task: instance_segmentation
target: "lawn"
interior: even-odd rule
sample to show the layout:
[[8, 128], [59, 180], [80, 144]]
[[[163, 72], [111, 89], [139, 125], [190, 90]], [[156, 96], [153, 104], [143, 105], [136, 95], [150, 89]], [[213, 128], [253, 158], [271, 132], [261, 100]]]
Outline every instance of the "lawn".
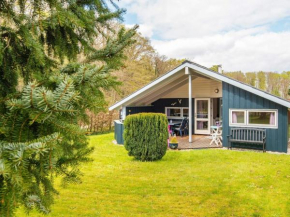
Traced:
[[[112, 143], [113, 133], [102, 135], [92, 136], [90, 141], [95, 150], [92, 156], [94, 161], [83, 166], [83, 184], [70, 184], [66, 189], [60, 188], [60, 194], [56, 199], [52, 212], [49, 216], [57, 217], [62, 216], [78, 217], [87, 216], [220, 216], [290, 216], [290, 156], [246, 151], [241, 152], [217, 149], [184, 151], [169, 151], [161, 161], [155, 162], [138, 162], [128, 156], [123, 146], [119, 146]], [[23, 211], [19, 209], [16, 216], [26, 216]], [[29, 216], [41, 216], [33, 211]]]

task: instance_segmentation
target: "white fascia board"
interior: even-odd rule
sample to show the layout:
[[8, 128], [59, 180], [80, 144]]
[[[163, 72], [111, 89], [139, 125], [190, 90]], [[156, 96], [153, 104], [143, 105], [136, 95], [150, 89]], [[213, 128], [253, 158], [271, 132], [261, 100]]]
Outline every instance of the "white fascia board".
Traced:
[[244, 84], [222, 75], [211, 71], [204, 68], [198, 66], [194, 64], [189, 63], [185, 63], [184, 65], [186, 68], [186, 66], [196, 71], [196, 72], [218, 80], [223, 81], [227, 83], [240, 88], [247, 91], [255, 94], [271, 101], [275, 102], [288, 108], [290, 108], [290, 102], [287, 101], [274, 96], [265, 92]]
[[116, 103], [110, 107], [109, 106], [109, 111], [114, 110], [114, 109], [119, 108], [123, 106], [132, 99], [136, 97], [147, 90], [159, 84], [163, 81], [175, 74], [181, 70], [185, 67], [185, 64], [183, 64], [178, 67], [174, 69], [168, 73], [155, 80], [137, 91], [127, 97]]
[[186, 67], [188, 67], [192, 69], [197, 73], [218, 81], [222, 81], [247, 91], [255, 94], [269, 100], [284, 106], [288, 108], [290, 108], [290, 102], [287, 101], [274, 96], [263, 91], [257, 89], [250, 86], [234, 80], [228, 77], [218, 73], [216, 73], [203, 67], [187, 62], [186, 62], [164, 75], [145, 86], [137, 91], [118, 102], [113, 105], [109, 108], [110, 111], [120, 107], [125, 106], [132, 100], [136, 99], [139, 95], [154, 87], [154, 86], [159, 84], [170, 77]]

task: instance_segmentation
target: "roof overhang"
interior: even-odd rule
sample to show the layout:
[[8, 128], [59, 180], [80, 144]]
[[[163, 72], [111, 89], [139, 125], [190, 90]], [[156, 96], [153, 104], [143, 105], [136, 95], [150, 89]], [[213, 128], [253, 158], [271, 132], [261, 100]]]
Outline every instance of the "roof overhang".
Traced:
[[185, 65], [181, 65], [162, 76], [153, 81], [147, 85], [128, 96], [116, 103], [110, 107], [109, 108], [110, 111], [115, 109], [120, 108], [123, 106], [129, 105], [132, 102], [147, 96], [154, 93], [158, 89], [160, 89], [160, 87], [165, 86], [169, 83], [175, 80], [180, 78], [184, 74], [183, 70]]
[[290, 108], [290, 102], [258, 89], [251, 86], [235, 80], [224, 75], [213, 71], [205, 67], [195, 63], [186, 61], [184, 63], [160, 77], [150, 83], [137, 91], [111, 106], [109, 109], [110, 111], [125, 106], [129, 105], [134, 101], [141, 99], [149, 95], [155, 94], [158, 95], [156, 92], [161, 87], [181, 77], [180, 76], [185, 74], [185, 68], [188, 67], [192, 73], [215, 80], [227, 83], [252, 93], [284, 106]]

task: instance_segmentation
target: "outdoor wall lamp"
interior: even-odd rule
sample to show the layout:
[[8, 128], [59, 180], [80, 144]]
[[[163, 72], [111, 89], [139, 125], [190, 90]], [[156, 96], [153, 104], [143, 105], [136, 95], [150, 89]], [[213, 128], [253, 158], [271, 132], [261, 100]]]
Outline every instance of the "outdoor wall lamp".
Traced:
[[219, 89], [217, 89], [219, 88], [215, 89], [215, 93], [219, 93]]

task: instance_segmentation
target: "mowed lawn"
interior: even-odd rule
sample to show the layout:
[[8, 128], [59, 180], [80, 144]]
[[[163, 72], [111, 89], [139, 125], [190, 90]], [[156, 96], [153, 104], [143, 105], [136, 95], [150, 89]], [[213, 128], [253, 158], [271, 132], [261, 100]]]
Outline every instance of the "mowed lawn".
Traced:
[[[107, 134], [90, 137], [91, 145], [96, 148], [92, 156], [94, 161], [83, 166], [82, 169], [84, 173], [82, 184], [70, 184], [66, 189], [60, 188], [60, 195], [56, 199], [52, 213], [48, 216], [74, 216], [78, 217], [85, 216], [290, 216], [290, 156], [246, 151], [231, 151], [219, 149], [183, 151], [169, 151], [161, 161], [155, 162], [139, 162], [128, 156], [124, 147], [112, 144], [113, 134]], [[17, 211], [17, 216], [26, 216], [21, 209]], [[41, 216], [34, 211], [29, 216]]]

